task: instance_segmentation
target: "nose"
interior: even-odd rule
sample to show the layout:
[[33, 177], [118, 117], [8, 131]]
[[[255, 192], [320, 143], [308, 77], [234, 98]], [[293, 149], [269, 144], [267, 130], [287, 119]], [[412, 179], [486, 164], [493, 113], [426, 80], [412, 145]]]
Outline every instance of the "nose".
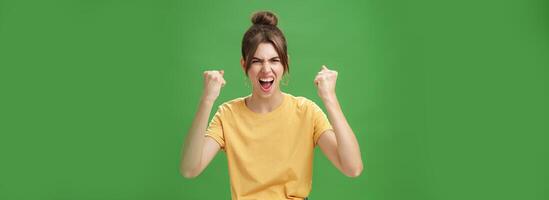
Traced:
[[263, 63], [263, 64], [260, 71], [263, 72], [268, 72], [272, 71], [272, 69], [269, 62], [267, 62]]

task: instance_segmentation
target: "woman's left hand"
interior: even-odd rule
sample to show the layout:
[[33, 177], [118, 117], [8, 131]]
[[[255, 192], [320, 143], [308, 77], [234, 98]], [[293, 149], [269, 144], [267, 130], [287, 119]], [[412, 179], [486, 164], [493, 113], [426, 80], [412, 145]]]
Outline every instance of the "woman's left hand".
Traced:
[[331, 98], [334, 98], [336, 95], [335, 90], [338, 73], [337, 71], [332, 70], [328, 69], [325, 65], [323, 65], [321, 70], [317, 75], [314, 80], [314, 84], [316, 85], [318, 92], [319, 97], [324, 100]]

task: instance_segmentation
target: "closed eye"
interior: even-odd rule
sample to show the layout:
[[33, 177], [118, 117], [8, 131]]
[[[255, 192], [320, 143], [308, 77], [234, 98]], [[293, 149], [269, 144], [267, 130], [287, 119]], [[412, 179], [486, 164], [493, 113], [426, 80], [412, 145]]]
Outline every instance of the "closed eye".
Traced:
[[[252, 63], [260, 63], [264, 61], [260, 59], [259, 59], [254, 57], [251, 62]], [[280, 58], [278, 57], [274, 57], [268, 60], [271, 62], [280, 62]]]

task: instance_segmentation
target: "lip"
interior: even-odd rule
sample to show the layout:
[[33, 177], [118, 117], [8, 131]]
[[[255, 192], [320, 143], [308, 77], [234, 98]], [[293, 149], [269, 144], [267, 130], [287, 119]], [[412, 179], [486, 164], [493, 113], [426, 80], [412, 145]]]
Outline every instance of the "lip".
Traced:
[[267, 76], [265, 77], [260, 77], [259, 76], [258, 81], [262, 79], [267, 79], [272, 78], [274, 82], [275, 77], [273, 76]]

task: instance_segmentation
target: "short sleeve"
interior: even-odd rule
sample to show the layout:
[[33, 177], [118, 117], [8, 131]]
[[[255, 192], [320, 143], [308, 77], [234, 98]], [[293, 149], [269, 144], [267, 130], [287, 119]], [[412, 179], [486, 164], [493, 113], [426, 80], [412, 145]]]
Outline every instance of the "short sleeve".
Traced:
[[216, 113], [210, 122], [206, 130], [206, 134], [205, 135], [206, 137], [210, 137], [216, 141], [220, 146], [221, 150], [225, 151], [225, 141], [223, 131], [223, 109], [220, 105]]
[[310, 108], [312, 110], [313, 124], [313, 134], [314, 144], [316, 147], [318, 140], [323, 133], [327, 130], [333, 129], [326, 115], [320, 107], [315, 103], [311, 101]]

